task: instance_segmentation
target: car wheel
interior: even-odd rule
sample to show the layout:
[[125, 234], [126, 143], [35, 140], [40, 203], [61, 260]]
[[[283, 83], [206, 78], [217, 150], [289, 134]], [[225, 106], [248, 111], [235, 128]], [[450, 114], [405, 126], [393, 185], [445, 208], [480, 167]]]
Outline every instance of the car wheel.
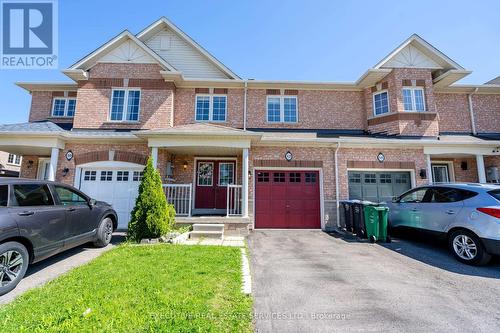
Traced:
[[29, 255], [25, 246], [17, 242], [7, 242], [0, 245], [0, 296], [5, 294], [14, 289], [24, 276], [28, 267], [29, 261]]
[[454, 230], [449, 236], [448, 241], [449, 248], [456, 258], [460, 262], [472, 265], [482, 265], [486, 264], [490, 261], [491, 257], [485, 250], [479, 238], [473, 233], [467, 230], [461, 230]]
[[105, 247], [111, 242], [113, 230], [113, 222], [110, 217], [105, 217], [101, 222], [97, 231], [97, 239], [93, 242], [94, 246], [99, 247]]

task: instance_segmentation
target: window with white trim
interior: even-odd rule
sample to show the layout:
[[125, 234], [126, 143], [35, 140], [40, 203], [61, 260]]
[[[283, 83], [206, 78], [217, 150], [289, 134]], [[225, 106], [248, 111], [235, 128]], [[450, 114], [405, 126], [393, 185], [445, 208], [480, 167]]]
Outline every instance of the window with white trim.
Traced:
[[199, 94], [196, 95], [195, 118], [196, 121], [206, 121], [221, 122], [225, 122], [227, 117], [227, 96], [225, 95]]
[[295, 123], [298, 121], [297, 96], [275, 96], [271, 95], [267, 97], [267, 122], [273, 122]]
[[138, 89], [113, 89], [112, 91], [110, 111], [110, 120], [113, 121], [134, 122], [139, 120], [140, 106], [140, 99], [141, 91]]
[[76, 107], [76, 99], [74, 98], [63, 98], [58, 97], [53, 99], [52, 114], [53, 117], [73, 117], [75, 113]]
[[20, 155], [10, 154], [9, 153], [7, 163], [9, 164], [16, 165], [20, 165], [21, 163], [21, 157]]
[[379, 115], [383, 114], [388, 113], [390, 112], [389, 103], [389, 98], [388, 91], [381, 91], [373, 94], [373, 109], [374, 115]]
[[403, 87], [402, 91], [403, 95], [403, 102], [405, 111], [410, 111], [421, 112], [425, 111], [425, 107], [424, 90], [422, 87]]

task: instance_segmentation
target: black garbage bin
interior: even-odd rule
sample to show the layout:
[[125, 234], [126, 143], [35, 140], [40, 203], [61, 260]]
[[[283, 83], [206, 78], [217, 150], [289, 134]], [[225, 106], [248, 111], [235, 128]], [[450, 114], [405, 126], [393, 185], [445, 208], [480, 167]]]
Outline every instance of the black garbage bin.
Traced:
[[344, 200], [340, 201], [339, 202], [338, 214], [339, 216], [339, 227], [342, 229], [346, 229], [346, 204]]
[[342, 209], [344, 216], [344, 220], [345, 230], [352, 233], [353, 231], [354, 223], [353, 219], [354, 221], [353, 211], [354, 203], [358, 201], [359, 200], [346, 200], [342, 201]]
[[365, 201], [353, 200], [352, 207], [352, 221], [353, 219], [352, 228], [352, 232], [361, 238], [366, 238], [366, 232], [364, 214], [364, 207], [369, 206], [376, 206], [379, 204], [369, 201]]

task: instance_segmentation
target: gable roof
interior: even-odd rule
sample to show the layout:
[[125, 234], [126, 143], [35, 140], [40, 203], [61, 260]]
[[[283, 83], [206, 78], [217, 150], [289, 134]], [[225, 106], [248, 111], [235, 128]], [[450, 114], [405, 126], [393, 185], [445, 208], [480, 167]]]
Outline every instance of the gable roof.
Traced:
[[422, 38], [418, 34], [413, 34], [389, 54], [373, 67], [375, 69], [401, 67], [407, 67], [426, 68], [448, 70], [454, 69], [457, 70], [465, 70], [464, 68], [436, 48]]
[[97, 49], [74, 64], [67, 71], [82, 70], [87, 70], [95, 65], [98, 61], [100, 59], [114, 50], [128, 40], [135, 45], [142, 51], [153, 59], [166, 70], [173, 72], [177, 72], [177, 70], [164, 59], [162, 58], [154, 52], [135, 36], [127, 30], [125, 30]]
[[172, 31], [178, 36], [201, 54], [207, 60], [214, 65], [231, 79], [242, 79], [222, 63], [218, 60], [206, 50], [174, 24], [165, 17], [161, 17], [161, 18], [152, 24], [136, 35], [142, 42], [146, 42], [147, 40], [166, 27]]

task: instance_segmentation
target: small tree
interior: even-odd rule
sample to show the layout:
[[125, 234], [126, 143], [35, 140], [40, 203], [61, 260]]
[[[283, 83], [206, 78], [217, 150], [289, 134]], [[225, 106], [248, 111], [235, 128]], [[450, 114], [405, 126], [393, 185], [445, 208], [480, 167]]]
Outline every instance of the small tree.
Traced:
[[167, 203], [165, 195], [162, 188], [162, 184], [160, 174], [153, 165], [151, 157], [147, 163], [139, 189], [139, 193], [133, 210], [131, 213], [131, 219], [128, 228], [128, 238], [138, 242], [142, 239], [147, 238], [157, 238], [163, 236], [171, 230], [175, 219], [175, 210], [173, 205]]

